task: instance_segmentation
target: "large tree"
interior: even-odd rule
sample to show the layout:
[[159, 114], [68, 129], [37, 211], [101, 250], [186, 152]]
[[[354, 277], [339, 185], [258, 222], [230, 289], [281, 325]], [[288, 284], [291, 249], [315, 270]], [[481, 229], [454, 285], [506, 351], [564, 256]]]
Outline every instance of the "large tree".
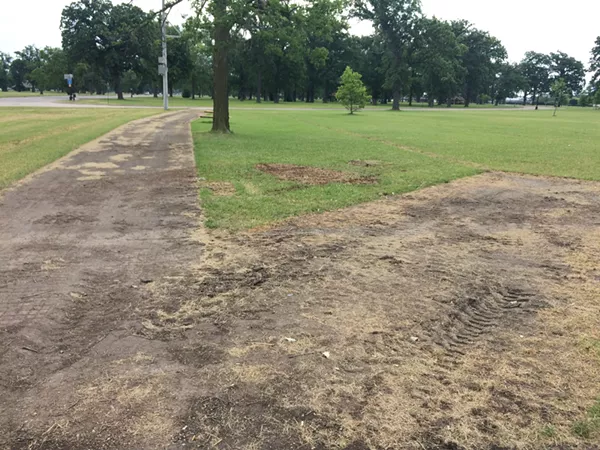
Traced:
[[551, 60], [549, 56], [541, 53], [530, 51], [525, 53], [525, 57], [520, 64], [521, 71], [526, 81], [525, 85], [523, 89], [524, 95], [524, 103], [526, 103], [528, 93], [532, 93], [532, 104], [536, 104], [540, 94], [547, 93], [550, 88], [550, 72]]
[[421, 83], [428, 95], [429, 107], [433, 106], [434, 96], [439, 102], [444, 101], [450, 106], [454, 97], [460, 91], [460, 83], [465, 72], [461, 64], [461, 57], [467, 50], [466, 46], [459, 43], [451, 25], [446, 22], [434, 19], [422, 19], [420, 23], [420, 33], [418, 38], [415, 42], [415, 50], [413, 58], [416, 66], [416, 72], [420, 75]]
[[28, 72], [28, 67], [26, 62], [19, 58], [12, 60], [10, 67], [9, 74], [11, 83], [15, 91], [21, 92], [25, 90], [25, 86], [24, 86]]
[[393, 92], [393, 110], [399, 110], [400, 99], [403, 87], [407, 84], [410, 74], [408, 63], [408, 53], [411, 43], [414, 39], [417, 32], [417, 25], [421, 16], [421, 0], [356, 0], [354, 14], [359, 18], [372, 21], [375, 28], [383, 37], [386, 47], [387, 59], [386, 84]]
[[600, 83], [600, 36], [595, 40], [595, 45], [592, 50], [591, 53], [590, 65], [590, 69], [589, 69], [592, 74], [592, 84], [597, 88]]
[[11, 56], [5, 53], [0, 52], [0, 90], [4, 92], [8, 91], [9, 83], [9, 75], [10, 65], [12, 60]]
[[519, 91], [522, 91], [527, 84], [518, 64], [504, 63], [499, 68], [493, 90], [493, 98], [496, 105], [505, 102], [506, 98], [515, 97]]
[[564, 81], [566, 88], [566, 92], [569, 96], [578, 95], [582, 91], [585, 84], [585, 69], [583, 63], [561, 51], [554, 53], [550, 53], [550, 68], [552, 81], [561, 79]]
[[32, 92], [35, 92], [36, 82], [35, 76], [31, 76], [35, 70], [40, 67], [42, 63], [40, 55], [40, 50], [36, 47], [32, 45], [28, 45], [22, 50], [15, 53], [21, 61], [23, 61], [25, 70], [24, 73], [24, 79], [30, 84]]
[[59, 48], [46, 47], [39, 51], [40, 65], [31, 72], [30, 77], [37, 85], [41, 95], [43, 91], [49, 89], [62, 90], [65, 85], [64, 76], [67, 70], [67, 62], [63, 51]]
[[490, 35], [487, 32], [476, 29], [467, 21], [462, 20], [453, 22], [452, 26], [459, 43], [463, 44], [467, 48], [462, 57], [462, 64], [465, 70], [463, 90], [463, 94], [465, 101], [464, 106], [468, 107], [471, 101], [475, 101], [480, 94], [485, 93], [492, 82], [499, 67], [507, 57], [506, 50], [498, 39]]
[[80, 0], [64, 8], [62, 13], [61, 26], [63, 47], [72, 63], [84, 62], [99, 70], [104, 70], [106, 79], [111, 82], [119, 99], [123, 99], [123, 92], [121, 84], [123, 75], [130, 69], [138, 72], [143, 70], [143, 60], [153, 57], [152, 50], [152, 43], [156, 35], [156, 26], [152, 25], [151, 16], [136, 6], [129, 4], [112, 5], [109, 0]]

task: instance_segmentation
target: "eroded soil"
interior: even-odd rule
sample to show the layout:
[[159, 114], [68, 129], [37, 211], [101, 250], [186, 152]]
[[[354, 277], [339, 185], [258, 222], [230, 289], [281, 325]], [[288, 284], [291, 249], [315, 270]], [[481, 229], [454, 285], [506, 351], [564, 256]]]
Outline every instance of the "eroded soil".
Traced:
[[320, 168], [319, 167], [303, 166], [291, 164], [271, 163], [267, 164], [259, 164], [255, 167], [261, 171], [272, 175], [281, 180], [290, 181], [312, 185], [322, 185], [330, 183], [365, 184], [373, 184], [378, 181], [373, 177], [360, 176], [353, 173]]
[[[4, 322], [1, 337], [0, 442], [6, 448], [330, 449], [597, 448], [595, 435], [584, 441], [570, 433], [573, 422], [583, 417], [600, 392], [600, 362], [589, 343], [599, 339], [600, 321], [600, 184], [491, 173], [334, 212], [294, 219], [276, 227], [233, 235], [200, 229], [193, 168], [171, 168], [167, 163], [152, 168], [151, 160], [179, 152], [179, 162], [189, 162], [191, 148], [185, 135], [165, 137], [183, 142], [179, 148], [160, 146], [160, 132], [125, 152], [132, 158], [113, 158], [110, 149], [80, 153], [66, 166], [111, 161], [149, 169], [75, 183], [68, 167], [49, 171], [5, 196], [2, 212], [0, 300], [15, 309], [31, 301], [40, 311]], [[41, 209], [49, 192], [55, 205]], [[106, 140], [117, 146], [117, 136]]]

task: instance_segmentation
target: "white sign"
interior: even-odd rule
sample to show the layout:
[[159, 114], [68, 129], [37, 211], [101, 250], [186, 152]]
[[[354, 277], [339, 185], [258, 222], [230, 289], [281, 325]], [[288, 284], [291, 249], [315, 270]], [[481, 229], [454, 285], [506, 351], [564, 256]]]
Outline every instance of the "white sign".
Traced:
[[64, 79], [67, 80], [71, 79], [73, 78], [73, 74], [64, 74]]

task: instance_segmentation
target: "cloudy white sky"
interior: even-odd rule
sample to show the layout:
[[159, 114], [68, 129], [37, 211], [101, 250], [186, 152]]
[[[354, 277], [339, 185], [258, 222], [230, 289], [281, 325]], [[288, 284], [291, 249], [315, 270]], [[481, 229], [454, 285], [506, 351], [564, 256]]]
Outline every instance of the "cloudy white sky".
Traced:
[[[449, 20], [454, 19], [466, 19], [500, 39], [508, 50], [509, 58], [514, 61], [520, 60], [526, 51], [531, 50], [547, 53], [552, 51], [561, 50], [579, 59], [587, 66], [590, 52], [596, 37], [600, 35], [600, 26], [597, 21], [600, 16], [600, 0], [571, 0], [567, 3], [556, 0], [422, 0], [423, 10], [427, 15]], [[34, 44], [39, 47], [48, 46], [60, 46], [59, 22], [62, 9], [71, 0], [0, 0], [0, 51], [12, 53], [29, 44]], [[159, 9], [161, 0], [133, 0], [133, 3], [146, 10]], [[174, 23], [181, 22], [181, 15], [189, 12], [187, 6], [179, 5], [170, 18]], [[369, 24], [353, 24], [352, 31], [357, 34], [369, 33]], [[113, 3], [120, 3], [124, 0], [117, 0]]]

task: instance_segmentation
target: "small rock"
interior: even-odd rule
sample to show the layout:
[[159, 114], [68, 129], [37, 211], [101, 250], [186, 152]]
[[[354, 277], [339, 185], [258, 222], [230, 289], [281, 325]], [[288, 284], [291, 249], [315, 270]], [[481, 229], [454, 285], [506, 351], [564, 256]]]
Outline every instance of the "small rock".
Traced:
[[132, 288], [136, 289], [139, 287], [136, 285], [131, 285]]
[[283, 338], [288, 342], [296, 342], [296, 339], [288, 337]]
[[330, 352], [328, 351], [326, 351], [322, 353], [322, 356], [328, 359], [330, 358]]
[[415, 336], [411, 336], [410, 339], [412, 342], [416, 342], [420, 339], [419, 338]]
[[146, 278], [142, 278], [141, 280], [140, 278], [141, 283], [146, 284], [152, 283], [153, 281], [153, 279]]

